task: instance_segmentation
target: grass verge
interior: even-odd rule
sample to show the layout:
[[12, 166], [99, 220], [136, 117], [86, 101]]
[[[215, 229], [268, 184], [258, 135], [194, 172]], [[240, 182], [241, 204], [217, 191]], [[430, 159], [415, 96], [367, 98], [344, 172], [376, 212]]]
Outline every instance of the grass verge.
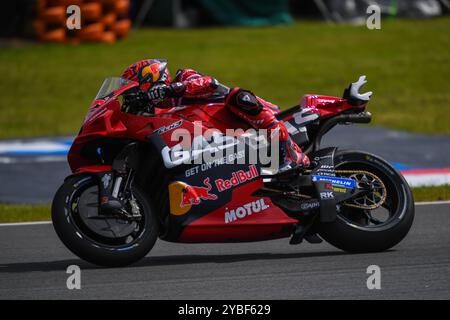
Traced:
[[[27, 205], [5, 204], [0, 204], [0, 222], [16, 222], [39, 221], [51, 220], [50, 205]], [[444, 186], [414, 188], [412, 189], [414, 196], [415, 202], [424, 201], [433, 201], [450, 200], [450, 185]]]
[[0, 222], [4, 223], [11, 222], [17, 222], [40, 221], [46, 221], [51, 220], [50, 205], [33, 205], [11, 204], [0, 204]]
[[150, 57], [163, 57], [168, 59], [173, 74], [178, 68], [191, 67], [215, 77], [224, 84], [247, 88], [264, 98], [283, 107], [289, 107], [297, 103], [304, 93], [317, 93], [340, 96], [349, 82], [356, 80], [359, 75], [366, 74], [369, 81], [367, 89], [375, 92], [369, 107], [374, 116], [373, 124], [416, 132], [435, 133], [450, 133], [450, 92], [448, 88], [450, 76], [450, 38], [448, 34], [450, 27], [450, 17], [443, 18], [420, 20], [383, 20], [382, 30], [368, 30], [365, 26], [331, 25], [319, 22], [300, 22], [290, 26], [259, 28], [220, 28], [183, 30], [165, 29], [142, 29], [132, 32], [129, 37], [113, 45], [103, 44], [85, 44], [77, 46], [50, 44], [25, 45], [19, 48], [1, 48], [0, 53], [0, 79], [1, 97], [0, 138], [64, 135], [75, 135], [87, 109], [105, 77], [119, 75], [126, 66], [138, 60]]
[[445, 186], [425, 187], [413, 188], [412, 191], [413, 191], [414, 199], [417, 202], [428, 201], [437, 201], [450, 200], [450, 185], [443, 185]]

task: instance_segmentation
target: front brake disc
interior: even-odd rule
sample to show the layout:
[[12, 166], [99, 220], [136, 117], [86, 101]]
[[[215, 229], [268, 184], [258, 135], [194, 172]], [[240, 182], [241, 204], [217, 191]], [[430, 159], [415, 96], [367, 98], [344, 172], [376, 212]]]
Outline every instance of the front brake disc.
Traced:
[[94, 186], [84, 191], [79, 197], [77, 209], [78, 209], [78, 213], [84, 224], [93, 232], [101, 236], [109, 238], [122, 238], [127, 236], [135, 230], [136, 226], [136, 222], [114, 217], [109, 218], [107, 217], [99, 217], [98, 198], [98, 186]]

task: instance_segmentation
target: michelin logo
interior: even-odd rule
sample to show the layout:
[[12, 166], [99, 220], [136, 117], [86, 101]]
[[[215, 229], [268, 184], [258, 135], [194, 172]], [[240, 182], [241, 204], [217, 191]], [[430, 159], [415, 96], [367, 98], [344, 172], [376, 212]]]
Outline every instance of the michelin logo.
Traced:
[[333, 186], [336, 186], [348, 188], [354, 188], [355, 186], [355, 181], [351, 179], [342, 178], [332, 177], [321, 176], [313, 175], [312, 177], [312, 181], [326, 181], [330, 182]]

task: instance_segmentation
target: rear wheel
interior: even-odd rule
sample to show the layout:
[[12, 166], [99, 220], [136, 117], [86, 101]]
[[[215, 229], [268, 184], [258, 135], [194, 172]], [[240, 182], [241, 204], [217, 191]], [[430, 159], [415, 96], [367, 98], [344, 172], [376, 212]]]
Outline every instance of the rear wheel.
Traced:
[[370, 188], [371, 192], [347, 202], [337, 206], [338, 213], [335, 221], [331, 223], [322, 223], [317, 226], [321, 237], [334, 246], [348, 252], [374, 252], [386, 250], [396, 245], [406, 236], [410, 229], [414, 218], [414, 203], [411, 191], [403, 176], [394, 169], [389, 163], [377, 156], [357, 151], [340, 151], [335, 156], [335, 165], [338, 175], [350, 177], [366, 188]]
[[136, 186], [130, 187], [133, 200], [134, 211], [139, 213], [141, 217], [137, 219], [131, 219], [124, 217], [107, 217], [99, 215], [98, 204], [98, 188], [96, 180], [90, 176], [76, 176], [67, 180], [59, 189], [54, 198], [52, 206], [52, 219], [55, 230], [61, 240], [74, 254], [87, 261], [98, 265], [112, 267], [128, 265], [141, 259], [151, 250], [158, 236], [158, 224], [154, 210], [142, 191]]

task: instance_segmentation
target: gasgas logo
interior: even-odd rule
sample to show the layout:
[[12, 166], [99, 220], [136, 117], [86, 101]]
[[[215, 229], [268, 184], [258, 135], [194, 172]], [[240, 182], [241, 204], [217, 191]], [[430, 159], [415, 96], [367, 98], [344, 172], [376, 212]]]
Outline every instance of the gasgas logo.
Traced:
[[[203, 135], [199, 134], [195, 135], [192, 141], [191, 147], [183, 147], [182, 142], [170, 148], [166, 145], [161, 151], [161, 155], [166, 168], [172, 168], [184, 164], [188, 164], [192, 163], [199, 164], [203, 163], [204, 155], [209, 153], [213, 154], [217, 153], [222, 155], [222, 151], [238, 144], [238, 140], [231, 136], [227, 136], [221, 133], [214, 131], [211, 135], [211, 139], [207, 140]], [[188, 131], [185, 135], [189, 135]], [[195, 128], [194, 135], [196, 130]]]
[[201, 203], [201, 201], [211, 200], [215, 200], [218, 198], [217, 195], [211, 193], [212, 186], [211, 186], [209, 178], [205, 178], [203, 182], [204, 186], [192, 186], [180, 181], [173, 182], [169, 186], [169, 197], [170, 211], [172, 215], [182, 215], [186, 213], [191, 209], [192, 205], [197, 205]]
[[225, 224], [227, 224], [235, 221], [239, 219], [242, 219], [255, 213], [261, 213], [265, 210], [269, 208], [269, 205], [266, 204], [263, 198], [262, 198], [255, 201], [245, 204], [242, 206], [232, 210], [228, 210], [228, 208], [227, 208], [224, 216], [225, 220]]

